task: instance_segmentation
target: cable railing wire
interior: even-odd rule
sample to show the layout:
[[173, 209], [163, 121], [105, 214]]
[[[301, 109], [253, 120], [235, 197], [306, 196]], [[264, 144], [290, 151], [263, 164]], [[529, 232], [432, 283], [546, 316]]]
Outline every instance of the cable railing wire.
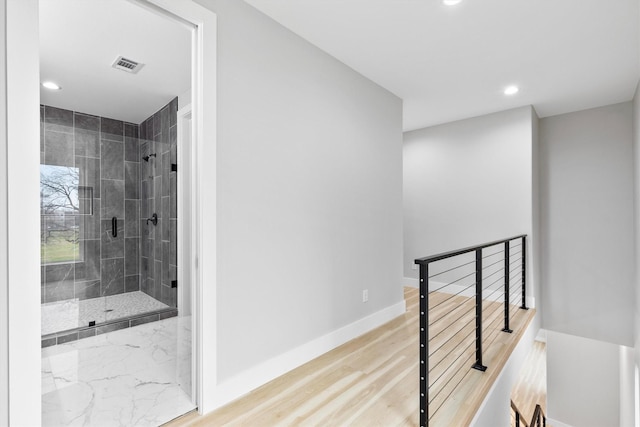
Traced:
[[428, 277], [430, 279], [434, 277], [435, 277], [462, 267], [467, 265], [475, 263], [475, 260], [474, 260], [467, 263], [459, 265], [455, 267], [449, 269], [432, 275]]
[[450, 301], [454, 298], [458, 296], [469, 289], [477, 284], [473, 283], [462, 290], [457, 292], [454, 294], [448, 294], [446, 295], [451, 295], [438, 303], [429, 307], [430, 310], [433, 310], [435, 308], [440, 306], [446, 302]]
[[521, 275], [517, 276], [519, 277], [511, 277], [510, 280], [510, 294], [517, 293], [519, 294], [521, 289]]
[[[494, 343], [498, 336], [500, 336], [501, 329], [499, 328], [494, 328], [492, 329], [488, 329], [487, 332], [486, 336], [483, 340], [483, 346], [489, 347], [490, 346]], [[499, 316], [496, 320], [495, 318], [493, 322], [497, 320], [501, 318]]]
[[496, 274], [497, 273], [501, 272], [502, 270], [499, 269], [494, 272], [488, 275], [484, 276], [483, 275], [483, 279], [487, 279], [492, 276]]
[[518, 315], [519, 312], [520, 314], [520, 310], [514, 310], [513, 313], [510, 314], [509, 318], [510, 324], [514, 318]]
[[522, 275], [520, 274], [517, 275], [513, 277], [510, 277], [510, 287], [511, 289], [515, 289], [521, 287], [522, 283]]
[[[432, 388], [442, 377], [446, 372], [452, 368], [460, 357], [475, 344], [475, 341], [467, 345], [460, 353], [450, 364], [438, 377], [438, 378], [433, 381], [429, 387], [430, 388]], [[443, 385], [443, 389], [445, 387], [452, 378], [451, 378]]]
[[515, 272], [521, 272], [522, 270], [520, 265], [519, 265], [513, 269], [510, 269], [509, 273], [511, 278], [511, 274]]
[[[467, 327], [469, 326], [469, 324], [465, 324], [459, 329], [448, 339], [444, 342], [437, 348], [430, 353], [429, 356], [433, 355], [448, 342], [459, 333]], [[443, 333], [447, 329], [443, 329], [443, 330], [434, 335], [429, 341], [433, 341], [436, 337]], [[469, 312], [465, 312], [464, 314], [457, 319], [455, 320], [458, 320], [468, 313]], [[467, 311], [471, 311], [471, 308], [470, 310]]]
[[[454, 311], [458, 309], [460, 307], [464, 306], [467, 301], [459, 303], [454, 309], [453, 309], [444, 314], [439, 318], [429, 323], [429, 326], [431, 326], [437, 322], [444, 318]], [[475, 285], [475, 283], [462, 290], [458, 293], [459, 294], [464, 292]], [[428, 308], [432, 309], [442, 304], [444, 302], [439, 303]], [[447, 301], [451, 299], [455, 296], [457, 296], [457, 294], [455, 295], [453, 295], [445, 301]]]
[[[462, 290], [457, 292], [454, 294], [447, 294], [445, 295], [450, 295], [449, 297], [444, 299], [438, 303], [434, 305], [429, 306], [429, 309], [432, 310], [437, 307], [438, 307], [456, 297], [470, 288], [476, 285], [477, 284], [473, 283], [468, 286]], [[444, 286], [441, 288], [440, 289], [444, 288]], [[431, 292], [435, 292], [437, 291], [433, 291]], [[442, 292], [443, 294], [446, 292]]]
[[515, 295], [510, 297], [510, 301], [509, 301], [511, 305], [520, 305], [521, 303], [521, 295], [517, 294]]
[[[486, 319], [492, 319], [482, 330], [490, 330], [491, 326], [498, 320], [502, 318], [502, 317], [496, 314], [502, 309], [502, 304], [498, 301], [491, 301], [497, 303], [496, 307], [491, 308], [491, 305], [487, 305], [482, 312]], [[461, 326], [463, 328], [458, 329], [452, 336], [442, 343], [432, 352], [428, 355], [431, 357], [449, 342], [458, 334], [463, 330], [470, 325], [469, 324]], [[445, 359], [450, 354], [456, 349], [454, 348], [431, 369], [428, 371], [430, 372]], [[471, 309], [469, 309], [460, 316], [450, 323], [452, 324], [466, 315], [468, 315]], [[498, 287], [484, 298], [487, 299], [503, 288]], [[461, 341], [463, 341], [476, 331], [474, 327]], [[431, 338], [430, 341], [431, 341], [447, 330], [443, 329]], [[501, 277], [483, 289], [487, 289], [503, 278]], [[436, 321], [432, 322], [429, 326], [431, 326], [438, 321], [446, 317], [446, 314]], [[462, 303], [448, 313], [450, 313], [464, 305]], [[493, 311], [486, 317], [485, 313], [490, 309]], [[505, 295], [504, 291], [499, 295]], [[500, 331], [497, 327], [494, 331]], [[518, 300], [517, 295], [515, 300]]]
[[[457, 345], [443, 356], [433, 367], [430, 367], [429, 372], [430, 373], [441, 363], [459, 347], [459, 345]], [[471, 334], [475, 333], [475, 328], [472, 328], [470, 332], [465, 335], [461, 342], [465, 341]], [[441, 348], [445, 345], [444, 344], [440, 346], [438, 350], [434, 351], [430, 356], [431, 357]], [[472, 325], [468, 324], [464, 327], [468, 327]], [[454, 337], [452, 336], [447, 342], [451, 340]], [[461, 332], [463, 328], [458, 332], [456, 334]], [[448, 368], [443, 372], [445, 372], [450, 368]]]
[[500, 281], [504, 279], [505, 276], [502, 276], [487, 286], [482, 288], [484, 289], [482, 290], [485, 290], [489, 288]]
[[509, 266], [511, 266], [515, 264], [517, 262], [519, 262], [521, 265], [522, 258], [518, 258], [514, 260], [510, 260], [510, 262]]
[[[420, 307], [421, 350], [420, 391], [420, 425], [426, 427], [433, 415], [437, 413], [471, 371], [471, 366], [465, 371], [461, 364], [474, 359], [473, 368], [483, 371], [487, 369], [482, 360], [485, 346], [492, 346], [503, 332], [511, 332], [509, 321], [514, 319], [521, 311], [509, 307], [527, 308], [522, 296], [526, 293], [525, 261], [527, 249], [525, 234], [511, 238], [416, 259], [416, 263], [420, 265], [421, 289], [421, 299], [437, 292], [433, 297], [437, 303], [429, 307], [428, 300], [421, 300]], [[468, 261], [428, 276], [429, 265], [435, 262], [459, 256]], [[429, 292], [429, 280], [457, 270], [452, 277], [470, 271], [475, 262], [475, 270], [444, 284], [437, 284], [437, 288]], [[439, 307], [439, 312], [436, 319], [429, 319], [429, 311]], [[515, 322], [520, 327], [525, 317], [521, 316]], [[430, 328], [435, 334], [430, 337], [425, 328]], [[475, 251], [475, 261], [465, 255], [471, 256]], [[475, 275], [476, 279], [468, 279]], [[504, 321], [504, 327], [499, 325]]]
[[[501, 303], [503, 302], [500, 300], [493, 300], [489, 298], [494, 295], [496, 291], [503, 290], [503, 288], [496, 288], [495, 290], [485, 297], [483, 298], [486, 300], [492, 303], [502, 304]], [[500, 293], [499, 296], [504, 296], [505, 294], [504, 290], [503, 292]], [[490, 306], [489, 304], [488, 307], [483, 308], [483, 312]]]
[[[495, 292], [496, 292], [500, 290], [504, 290], [504, 287], [497, 287], [489, 294], [485, 296], [484, 294], [483, 296], [483, 300], [486, 300], [492, 302], [497, 302], [499, 301], [494, 301], [489, 298], [495, 294]], [[492, 284], [485, 288], [483, 289], [487, 289], [494, 285]], [[503, 291], [501, 295], [503, 295], [506, 293], [504, 292]], [[483, 310], [483, 311], [486, 310], [486, 306]], [[497, 280], [496, 282], [493, 283], [497, 283]]]
[[503, 250], [499, 250], [495, 252], [482, 257], [483, 260], [492, 256], [495, 256], [497, 254], [503, 254], [504, 252]]
[[[483, 345], [487, 347], [491, 346], [495, 341], [500, 334], [501, 330], [498, 328], [496, 328], [488, 331], [487, 337], [483, 341]], [[492, 341], [486, 341], [492, 336], [493, 334], [493, 339], [490, 340]], [[502, 318], [499, 315], [498, 318]], [[494, 319], [494, 321], [492, 323], [496, 321]]]
[[429, 293], [437, 292], [438, 291], [445, 288], [466, 278], [476, 274], [475, 270], [474, 272], [471, 273], [456, 280], [452, 282], [450, 282], [440, 288], [429, 291]]
[[447, 395], [440, 405], [433, 411], [429, 417], [429, 421], [432, 421], [431, 420], [436, 413], [443, 407], [446, 402], [451, 396], [453, 393], [467, 376], [468, 375], [470, 371], [467, 371], [460, 379]]
[[504, 258], [501, 259], [493, 263], [486, 266], [483, 266], [483, 271], [499, 263], [504, 262]]
[[[521, 307], [521, 303], [520, 298], [517, 298], [510, 301], [510, 305], [514, 307], [520, 308]], [[517, 308], [516, 310], [511, 311], [510, 314], [509, 319], [511, 320], [518, 312]]]
[[[468, 323], [467, 325], [463, 325], [463, 327], [459, 329], [448, 339], [442, 343], [432, 352], [428, 355], [431, 357], [448, 343], [459, 333], [465, 328], [469, 326]], [[436, 323], [440, 321], [456, 310], [465, 305], [466, 304], [462, 303], [436, 320], [432, 321], [428, 326], [432, 326]], [[451, 324], [455, 323], [463, 317], [469, 314], [470, 308], [464, 312], [454, 320], [451, 321]], [[497, 292], [504, 288], [498, 287], [484, 298], [487, 299], [492, 296]], [[493, 313], [487, 318], [493, 317], [502, 306], [498, 303], [498, 307], [493, 309]], [[446, 329], [443, 329], [432, 337], [430, 341], [434, 340], [438, 336], [446, 331]], [[487, 289], [500, 281], [504, 277], [501, 277], [483, 289]], [[491, 306], [489, 305], [483, 309], [483, 315]], [[498, 315], [490, 324], [490, 325], [494, 323], [499, 317]], [[441, 359], [434, 367], [438, 365], [443, 360], [447, 357], [445, 355], [445, 358]], [[473, 330], [465, 336], [465, 340], [471, 333], [475, 330]], [[499, 295], [503, 296], [506, 292], [503, 292]], [[497, 303], [499, 301], [491, 301]], [[472, 285], [465, 289], [465, 290], [472, 286]]]
[[[442, 401], [442, 402], [433, 412], [429, 418], [430, 420], [444, 404], [449, 398], [453, 392], [457, 389], [460, 384], [469, 373], [471, 371], [468, 371], [464, 373], [461, 378], [456, 384]], [[468, 359], [465, 359], [465, 364], [472, 356], [473, 358], [473, 353], [466, 358]], [[436, 397], [442, 393], [438, 393], [438, 395], [434, 396], [435, 397], [428, 402], [432, 403], [435, 398]], [[448, 381], [443, 388], [444, 389], [448, 383]]]
[[[502, 330], [498, 328], [493, 329], [492, 326], [496, 321], [503, 319], [503, 317], [498, 314], [495, 314], [500, 311], [500, 307], [499, 307], [494, 310], [494, 312], [487, 316], [486, 317], [487, 320], [492, 319], [491, 321], [486, 324], [487, 325], [483, 327], [483, 332], [487, 331], [491, 331], [489, 332], [490, 334], [492, 330], [493, 331], [497, 332]], [[486, 338], [486, 336], [484, 340], [483, 338], [483, 343], [485, 342]]]
[[520, 267], [517, 267], [509, 271], [509, 276], [511, 280], [516, 279], [522, 276], [522, 271]]
[[492, 318], [494, 315], [496, 317], [487, 324], [483, 325], [483, 331], [489, 330], [489, 329], [493, 323], [497, 320], [502, 318], [501, 316], [497, 316], [495, 315], [503, 308], [499, 306], [494, 309], [492, 313], [485, 317], [487, 320]]
[[[449, 323], [452, 325], [466, 315], [468, 315], [471, 310], [475, 308], [474, 307], [470, 307], [460, 315], [454, 320]], [[434, 340], [443, 333], [448, 330], [445, 328], [439, 332], [433, 335], [429, 340], [430, 342]], [[454, 335], [456, 334], [466, 327], [468, 325], [464, 324], [462, 328], [458, 329]]]

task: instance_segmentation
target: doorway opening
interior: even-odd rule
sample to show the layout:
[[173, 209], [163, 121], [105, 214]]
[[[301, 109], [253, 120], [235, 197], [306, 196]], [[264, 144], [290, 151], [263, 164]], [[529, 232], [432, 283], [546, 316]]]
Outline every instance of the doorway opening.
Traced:
[[40, 101], [40, 172], [42, 360], [42, 425], [67, 425], [82, 418], [85, 424], [157, 425], [196, 408], [194, 317], [192, 269], [194, 252], [184, 250], [191, 237], [191, 221], [183, 204], [190, 202], [192, 180], [181, 181], [182, 160], [189, 171], [191, 158], [180, 157], [190, 139], [178, 138], [178, 109], [190, 101], [193, 84], [192, 59], [194, 27], [150, 4], [123, 0], [40, 0], [40, 71], [42, 82]]

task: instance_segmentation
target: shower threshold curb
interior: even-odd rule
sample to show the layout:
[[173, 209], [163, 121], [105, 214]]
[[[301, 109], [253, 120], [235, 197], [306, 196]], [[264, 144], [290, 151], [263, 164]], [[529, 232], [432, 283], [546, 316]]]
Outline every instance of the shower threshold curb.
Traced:
[[98, 335], [118, 330], [136, 326], [177, 316], [178, 312], [177, 308], [162, 309], [111, 320], [92, 326], [85, 326], [44, 335], [41, 338], [41, 348], [50, 347], [56, 345], [63, 344]]

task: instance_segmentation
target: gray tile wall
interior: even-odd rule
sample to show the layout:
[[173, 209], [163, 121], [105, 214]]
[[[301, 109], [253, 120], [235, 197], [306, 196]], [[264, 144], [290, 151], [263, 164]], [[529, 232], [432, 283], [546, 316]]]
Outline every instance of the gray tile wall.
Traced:
[[[140, 157], [155, 153], [156, 157], [150, 157], [148, 162], [141, 161], [140, 166], [141, 185], [140, 190], [140, 224], [141, 244], [140, 248], [141, 262], [141, 290], [151, 296], [172, 307], [177, 307], [177, 289], [171, 287], [171, 282], [177, 278], [177, 204], [176, 173], [171, 171], [171, 165], [177, 163], [177, 97], [141, 124], [140, 125]], [[156, 226], [146, 222], [146, 218], [152, 217], [153, 213], [157, 213], [158, 221]]]
[[[78, 262], [43, 265], [41, 269], [42, 302], [50, 302], [73, 298], [86, 299], [140, 290], [140, 226], [140, 176], [139, 125], [80, 113], [48, 106], [41, 106], [41, 164], [78, 167], [80, 174], [80, 185], [90, 189], [79, 192], [80, 213], [77, 217], [80, 237], [79, 248], [81, 257]], [[112, 216], [117, 216], [117, 237], [112, 237]]]

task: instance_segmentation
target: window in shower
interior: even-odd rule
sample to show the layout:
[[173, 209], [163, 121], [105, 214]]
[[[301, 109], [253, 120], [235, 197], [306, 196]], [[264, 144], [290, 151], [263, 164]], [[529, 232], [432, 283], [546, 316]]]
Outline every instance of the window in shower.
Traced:
[[80, 178], [79, 168], [66, 166], [40, 165], [41, 223], [41, 261], [42, 265], [51, 264], [82, 261], [82, 255], [80, 249], [80, 226], [79, 215], [93, 213], [93, 188], [79, 186]]

